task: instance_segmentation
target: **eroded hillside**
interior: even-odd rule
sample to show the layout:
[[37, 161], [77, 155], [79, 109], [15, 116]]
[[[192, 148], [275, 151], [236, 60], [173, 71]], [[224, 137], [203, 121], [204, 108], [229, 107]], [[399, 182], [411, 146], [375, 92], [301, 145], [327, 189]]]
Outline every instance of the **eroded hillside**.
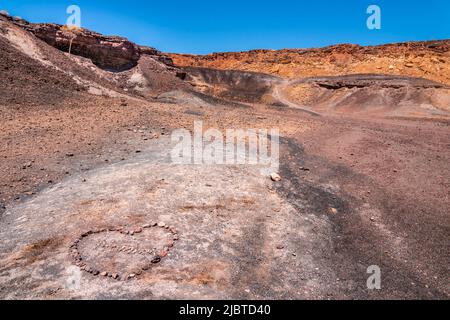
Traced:
[[366, 47], [346, 44], [314, 49], [259, 50], [244, 52], [216, 53], [204, 55], [170, 54], [176, 66], [191, 66], [261, 72], [292, 78], [370, 73], [421, 77], [450, 85], [450, 40], [442, 41], [415, 42]]

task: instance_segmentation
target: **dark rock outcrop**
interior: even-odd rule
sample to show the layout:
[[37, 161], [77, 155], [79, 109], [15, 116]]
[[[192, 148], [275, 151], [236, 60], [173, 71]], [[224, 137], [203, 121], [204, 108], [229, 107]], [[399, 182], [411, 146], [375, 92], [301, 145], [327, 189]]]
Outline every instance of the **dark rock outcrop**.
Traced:
[[138, 45], [125, 38], [116, 36], [105, 36], [95, 32], [85, 29], [76, 29], [56, 24], [45, 23], [43, 24], [34, 24], [21, 19], [16, 19], [3, 14], [2, 17], [7, 19], [31, 33], [48, 44], [62, 51], [85, 57], [91, 59], [94, 64], [103, 69], [111, 71], [122, 71], [130, 69], [137, 65], [138, 61], [142, 55], [148, 55], [166, 65], [173, 68], [172, 59], [154, 48]]
[[402, 76], [375, 74], [355, 74], [353, 75], [322, 77], [313, 77], [305, 81], [309, 83], [314, 83], [323, 88], [335, 90], [343, 88], [351, 89], [354, 88], [364, 88], [369, 87], [388, 88], [397, 89], [407, 87], [413, 88], [428, 89], [432, 88], [439, 89], [445, 89], [449, 86], [429, 80], [420, 78]]

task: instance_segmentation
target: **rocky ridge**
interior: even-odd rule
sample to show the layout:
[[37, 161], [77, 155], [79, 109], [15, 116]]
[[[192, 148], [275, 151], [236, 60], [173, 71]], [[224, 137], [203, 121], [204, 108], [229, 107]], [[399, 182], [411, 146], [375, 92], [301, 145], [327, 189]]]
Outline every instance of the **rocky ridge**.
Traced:
[[176, 66], [191, 66], [230, 70], [261, 72], [291, 78], [323, 76], [337, 76], [349, 74], [383, 74], [420, 77], [446, 84], [450, 84], [450, 40], [443, 40], [416, 42], [411, 42], [364, 47], [359, 45], [347, 44], [336, 45], [323, 48], [274, 50], [254, 50], [243, 52], [234, 52], [214, 53], [206, 55], [176, 54], [169, 54]]
[[11, 17], [5, 13], [1, 13], [0, 18], [8, 20], [31, 33], [48, 44], [62, 51], [85, 57], [91, 59], [94, 64], [103, 69], [110, 71], [122, 71], [130, 69], [136, 66], [141, 56], [147, 55], [169, 67], [173, 67], [173, 63], [171, 58], [152, 47], [142, 46], [136, 44], [123, 37], [115, 36], [107, 36], [82, 28], [71, 28], [62, 25], [51, 23], [31, 23], [18, 17]]

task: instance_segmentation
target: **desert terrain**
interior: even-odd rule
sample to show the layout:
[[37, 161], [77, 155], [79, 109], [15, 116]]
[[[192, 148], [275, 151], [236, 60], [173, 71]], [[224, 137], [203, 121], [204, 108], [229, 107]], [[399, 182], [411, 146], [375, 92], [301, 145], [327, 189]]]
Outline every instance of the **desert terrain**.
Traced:
[[[0, 16], [0, 299], [449, 299], [450, 291], [448, 280], [450, 257], [450, 40], [394, 44], [372, 47], [341, 45], [318, 49], [261, 50], [200, 56], [164, 53], [117, 36], [106, 36], [84, 29], [71, 29], [55, 24], [33, 24], [4, 14]], [[171, 164], [172, 132], [178, 129], [193, 130], [195, 121], [203, 121], [203, 129], [280, 129], [279, 179], [271, 179], [270, 172], [263, 174], [260, 165]], [[381, 290], [367, 289], [367, 268], [374, 264], [381, 268]]]

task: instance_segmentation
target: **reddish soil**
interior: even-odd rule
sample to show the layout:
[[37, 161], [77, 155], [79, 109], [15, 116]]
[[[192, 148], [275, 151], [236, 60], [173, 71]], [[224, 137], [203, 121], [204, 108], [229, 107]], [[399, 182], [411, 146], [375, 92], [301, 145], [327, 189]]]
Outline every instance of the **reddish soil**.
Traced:
[[[119, 74], [120, 81], [111, 81], [117, 74], [95, 69], [91, 76], [84, 65], [37, 40], [49, 61], [56, 65], [66, 60], [71, 70], [91, 84], [114, 90], [114, 94], [92, 95], [85, 84], [79, 84], [67, 73], [57, 71], [27, 56], [0, 34], [0, 171], [1, 227], [4, 232], [0, 248], [0, 298], [137, 298], [142, 299], [175, 298], [356, 299], [449, 299], [448, 281], [450, 218], [450, 123], [444, 109], [443, 116], [425, 117], [426, 111], [414, 117], [388, 117], [382, 114], [328, 113], [326, 108], [315, 108], [321, 115], [313, 115], [298, 108], [300, 94], [285, 87], [282, 95], [290, 105], [277, 100], [272, 91], [285, 79], [256, 73], [194, 71], [183, 84], [167, 70], [162, 70], [169, 95], [157, 97], [154, 82], [142, 92], [125, 90], [130, 76], [136, 69]], [[106, 211], [85, 199], [78, 199], [76, 192], [71, 195], [78, 203], [67, 203], [67, 216], [52, 215], [41, 217], [33, 206], [64, 208], [63, 199], [50, 197], [64, 188], [95, 189], [84, 177], [107, 169], [118, 174], [129, 165], [146, 165], [139, 155], [168, 139], [172, 130], [182, 128], [192, 130], [194, 120], [203, 120], [205, 128], [279, 128], [281, 136], [280, 165], [281, 182], [273, 182], [266, 176], [261, 184], [248, 168], [236, 169], [235, 180], [222, 179], [228, 171], [189, 167], [164, 171], [166, 176], [144, 182], [146, 196], [133, 203], [115, 194], [115, 185], [108, 184], [108, 195], [115, 198], [105, 200]], [[68, 244], [83, 231], [122, 219], [123, 223], [144, 222], [147, 216], [134, 214], [145, 209], [149, 215], [161, 208], [163, 217], [171, 218], [182, 227], [179, 248], [155, 269], [127, 284], [86, 274], [87, 284], [79, 293], [73, 293], [64, 288], [62, 270], [72, 263], [67, 256]], [[435, 46], [430, 43], [356, 49], [359, 53], [376, 54], [377, 59], [397, 59], [398, 50], [406, 53], [412, 60], [437, 61], [441, 73], [423, 72], [418, 76], [448, 84], [448, 52], [440, 49], [449, 44], [445, 42]], [[218, 54], [211, 58], [174, 56], [175, 62], [187, 65], [227, 68], [251, 53]], [[382, 271], [382, 290], [367, 290], [367, 268], [378, 264]], [[336, 56], [336, 50], [323, 49], [305, 52], [304, 56]], [[138, 181], [159, 171], [129, 177], [130, 190], [137, 190]], [[224, 183], [229, 194], [218, 202], [215, 184]], [[256, 52], [258, 59], [278, 59], [281, 53]], [[127, 207], [129, 217], [115, 216], [118, 204]], [[150, 68], [143, 71], [144, 79], [160, 79]], [[251, 61], [244, 69], [239, 61], [239, 69], [263, 71]], [[271, 209], [267, 203], [274, 199], [281, 204]], [[52, 224], [65, 226], [70, 229], [51, 229]], [[418, 75], [420, 67], [403, 75]], [[194, 183], [202, 183], [198, 189], [190, 189]], [[83, 213], [70, 212], [72, 205]], [[168, 194], [158, 199], [158, 190]], [[45, 276], [36, 275], [47, 267]], [[39, 231], [30, 231], [27, 226], [34, 226]], [[249, 190], [238, 189], [249, 184]], [[300, 53], [288, 51], [287, 56]]]

